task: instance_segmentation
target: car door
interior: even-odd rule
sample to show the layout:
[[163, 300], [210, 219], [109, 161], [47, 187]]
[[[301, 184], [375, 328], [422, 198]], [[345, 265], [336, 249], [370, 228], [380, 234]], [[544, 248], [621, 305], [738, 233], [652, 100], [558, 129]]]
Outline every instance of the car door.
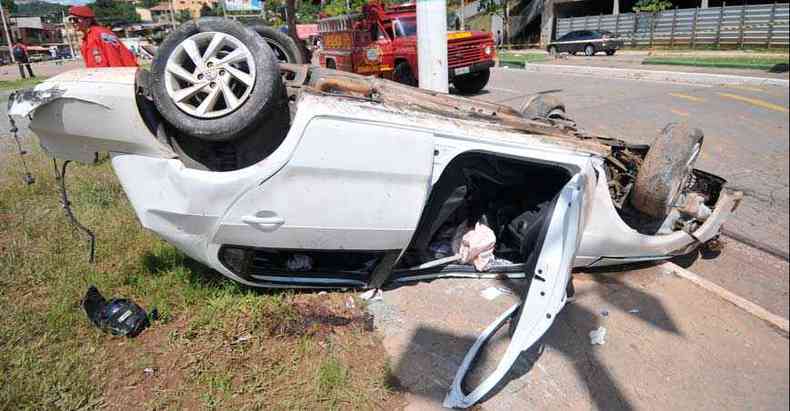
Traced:
[[570, 32], [561, 37], [557, 40], [557, 48], [558, 52], [571, 52], [571, 44], [566, 43], [572, 40], [574, 36], [574, 32]]
[[428, 132], [373, 122], [330, 117], [316, 117], [309, 122], [293, 155], [284, 167], [273, 176], [240, 198], [223, 217], [213, 239], [214, 243], [274, 249], [309, 250], [367, 250], [374, 251], [401, 250], [407, 246], [416, 228], [429, 190], [433, 159], [433, 135]]
[[[532, 279], [521, 303], [511, 307], [483, 331], [466, 355], [456, 374], [450, 391], [445, 398], [444, 406], [450, 408], [468, 408], [480, 400], [504, 378], [521, 353], [531, 347], [548, 329], [567, 301], [566, 291], [571, 274], [572, 265], [581, 240], [582, 231], [581, 222], [585, 199], [585, 181], [580, 174], [576, 174], [563, 188], [555, 201], [550, 219], [539, 240], [540, 252], [536, 262], [528, 265]], [[463, 391], [461, 384], [482, 347], [508, 320], [516, 321], [511, 341], [496, 369], [468, 394]]]

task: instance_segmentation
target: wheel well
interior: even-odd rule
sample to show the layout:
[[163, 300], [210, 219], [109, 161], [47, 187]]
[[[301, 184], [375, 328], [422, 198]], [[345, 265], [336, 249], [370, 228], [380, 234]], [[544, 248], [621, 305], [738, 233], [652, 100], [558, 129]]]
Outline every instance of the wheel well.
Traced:
[[[430, 253], [430, 245], [436, 241], [437, 236], [447, 231], [449, 227], [456, 227], [464, 221], [483, 221], [498, 234], [501, 256], [512, 261], [523, 260], [521, 245], [517, 239], [506, 233], [514, 220], [526, 213], [534, 218], [546, 210], [546, 206], [553, 200], [575, 172], [563, 165], [511, 158], [490, 153], [478, 152], [468, 152], [459, 155], [448, 164], [432, 189], [417, 229], [408, 250], [410, 258], [420, 260]], [[425, 261], [409, 261], [406, 266], [416, 265]], [[510, 250], [504, 252], [504, 246]]]

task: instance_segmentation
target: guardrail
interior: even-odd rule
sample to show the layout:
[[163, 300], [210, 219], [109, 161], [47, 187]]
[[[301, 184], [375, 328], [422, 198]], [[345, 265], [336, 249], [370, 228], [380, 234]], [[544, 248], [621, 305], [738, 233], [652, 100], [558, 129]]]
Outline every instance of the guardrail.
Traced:
[[729, 48], [758, 47], [773, 48], [782, 47], [787, 49], [790, 45], [790, 4], [780, 3], [757, 5], [727, 6], [725, 2], [721, 7], [685, 9], [676, 9], [655, 13], [625, 13], [617, 15], [601, 15], [558, 19], [556, 34], [557, 38], [571, 31], [582, 30], [604, 30], [612, 32], [623, 38], [627, 46], [636, 47], [687, 47], [691, 48], [711, 46]]

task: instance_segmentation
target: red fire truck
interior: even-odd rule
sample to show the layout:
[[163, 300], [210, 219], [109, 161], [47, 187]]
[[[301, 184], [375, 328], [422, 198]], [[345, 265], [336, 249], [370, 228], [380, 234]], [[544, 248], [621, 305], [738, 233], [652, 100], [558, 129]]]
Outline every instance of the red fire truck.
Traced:
[[[319, 54], [319, 63], [323, 67], [388, 78], [402, 83], [417, 86], [417, 64], [416, 7], [414, 3], [386, 7], [376, 3], [370, 3], [363, 6], [363, 12], [322, 19], [318, 22], [322, 45]], [[450, 82], [462, 93], [474, 93], [483, 89], [489, 80], [490, 68], [494, 65], [495, 51], [492, 33], [462, 31], [448, 33], [448, 62]]]

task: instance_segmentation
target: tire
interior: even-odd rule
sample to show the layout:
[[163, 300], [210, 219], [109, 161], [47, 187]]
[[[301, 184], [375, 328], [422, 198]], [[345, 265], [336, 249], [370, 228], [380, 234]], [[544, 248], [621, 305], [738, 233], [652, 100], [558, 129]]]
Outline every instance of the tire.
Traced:
[[414, 76], [410, 66], [407, 61], [400, 61], [396, 66], [393, 75], [393, 80], [399, 83], [415, 87], [418, 85], [418, 81]]
[[327, 59], [326, 62], [326, 68], [335, 70], [336, 68], [336, 64], [334, 60], [332, 59]]
[[299, 64], [304, 64], [305, 60], [302, 51], [295, 41], [288, 35], [268, 26], [259, 24], [249, 27], [263, 38], [272, 50], [277, 60], [282, 63]]
[[594, 55], [595, 53], [595, 48], [593, 45], [589, 45], [589, 44], [585, 46], [584, 50], [584, 54], [589, 57]]
[[490, 76], [490, 71], [487, 67], [485, 70], [456, 77], [452, 81], [453, 86], [462, 94], [475, 94], [482, 90], [488, 83]]
[[564, 118], [566, 110], [563, 102], [557, 97], [550, 95], [537, 95], [529, 100], [522, 106], [520, 110], [524, 117], [531, 119], [540, 118]]
[[[215, 142], [230, 141], [243, 135], [259, 123], [274, 108], [280, 106], [285, 96], [278, 64], [271, 50], [255, 32], [232, 20], [211, 17], [185, 23], [169, 34], [160, 47], [152, 65], [152, 91], [154, 103], [164, 119], [181, 132], [202, 140]], [[223, 42], [210, 59], [203, 59], [208, 47], [218, 34], [224, 34]], [[190, 44], [196, 45], [200, 69], [189, 56]], [[228, 56], [231, 52], [242, 57], [231, 62], [222, 63], [221, 59]], [[180, 75], [174, 74], [172, 68], [180, 69]], [[198, 91], [189, 93], [189, 89]], [[171, 70], [166, 69], [171, 63]]]
[[607, 50], [606, 53], [609, 56], [613, 56], [615, 54], [616, 50]]
[[639, 211], [658, 220], [663, 219], [668, 215], [682, 191], [683, 187], [692, 171], [694, 163], [699, 155], [704, 138], [702, 131], [698, 129], [689, 130], [688, 125], [679, 123], [670, 123], [662, 131], [649, 150], [638, 173], [631, 198], [631, 204]]

